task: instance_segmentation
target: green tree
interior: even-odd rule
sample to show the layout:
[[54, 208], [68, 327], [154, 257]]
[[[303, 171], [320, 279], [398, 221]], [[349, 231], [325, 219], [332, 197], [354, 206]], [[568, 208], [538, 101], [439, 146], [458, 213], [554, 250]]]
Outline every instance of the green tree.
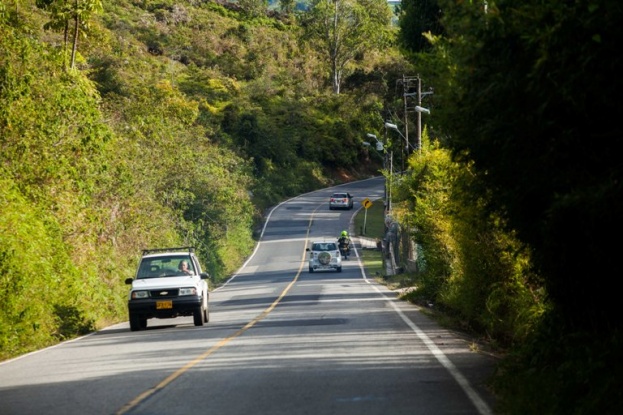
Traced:
[[391, 10], [385, 0], [314, 0], [308, 12], [303, 15], [303, 25], [307, 40], [312, 43], [314, 49], [323, 55], [328, 63], [332, 88], [335, 94], [340, 94], [340, 87], [349, 63], [357, 59], [363, 59], [366, 52], [386, 45], [390, 37], [389, 25], [391, 17]]
[[[589, 329], [621, 327], [621, 320], [614, 317], [616, 300], [606, 301], [600, 284], [585, 285], [584, 275], [607, 276], [616, 268], [617, 250], [602, 237], [622, 221], [623, 201], [621, 185], [618, 179], [623, 173], [618, 154], [610, 148], [623, 139], [618, 121], [605, 115], [603, 109], [617, 101], [623, 86], [618, 74], [623, 65], [623, 58], [614, 52], [618, 40], [623, 38], [623, 29], [614, 21], [623, 15], [623, 5], [613, 0], [582, 0], [574, 3], [529, 1], [519, 5], [511, 1], [497, 2], [486, 11], [480, 4], [446, 7], [446, 27], [451, 27], [451, 39], [439, 53], [447, 53], [447, 46], [452, 47], [453, 88], [441, 91], [444, 106], [438, 112], [448, 136], [446, 142], [463, 161], [473, 160], [475, 172], [493, 195], [490, 207], [505, 213], [511, 227], [519, 232], [519, 237], [534, 248], [537, 264], [547, 277], [548, 290], [573, 325]], [[575, 306], [581, 301], [586, 307], [580, 310]]]
[[[101, 0], [36, 0], [37, 6], [50, 12], [50, 21], [44, 25], [44, 28], [63, 32], [64, 36], [64, 46], [66, 51], [70, 34], [72, 38], [71, 58], [70, 59], [69, 68], [74, 69], [79, 36], [81, 32], [84, 34], [88, 33], [90, 23], [89, 20], [95, 13], [102, 11], [102, 4]], [[73, 22], [73, 30], [70, 26], [70, 22]]]
[[507, 413], [616, 413], [623, 399], [617, 385], [623, 381], [622, 369], [611, 364], [622, 360], [622, 322], [618, 315], [618, 293], [608, 288], [610, 276], [619, 274], [619, 246], [610, 242], [619, 238], [616, 230], [623, 228], [623, 165], [616, 150], [623, 144], [620, 122], [603, 109], [618, 107], [623, 86], [620, 76], [623, 58], [616, 50], [623, 36], [623, 4], [616, 0], [541, 1], [533, 0], [518, 2], [512, 0], [459, 2], [442, 0], [444, 36], [429, 36], [434, 46], [430, 54], [417, 54], [425, 79], [435, 79], [435, 129], [456, 160], [471, 167], [474, 177], [471, 191], [487, 202], [480, 208], [500, 217], [501, 223], [530, 249], [534, 272], [542, 277], [551, 305], [538, 330], [507, 361], [498, 384]]

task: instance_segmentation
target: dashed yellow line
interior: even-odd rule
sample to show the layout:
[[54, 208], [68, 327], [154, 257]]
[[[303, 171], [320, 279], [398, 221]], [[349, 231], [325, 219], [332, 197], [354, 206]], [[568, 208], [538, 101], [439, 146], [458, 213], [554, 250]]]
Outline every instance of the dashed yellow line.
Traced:
[[310, 230], [315, 213], [318, 207], [312, 213], [307, 229], [302, 259], [298, 270], [294, 278], [271, 305], [255, 318], [232, 335], [223, 339], [206, 351], [167, 377], [158, 384], [142, 393], [122, 407], [116, 414], [119, 415], [125, 414], [135, 408], [141, 403], [163, 389], [186, 372], [201, 362], [231, 341], [241, 335], [267, 316], [281, 301], [300, 277], [305, 261], [306, 251]]

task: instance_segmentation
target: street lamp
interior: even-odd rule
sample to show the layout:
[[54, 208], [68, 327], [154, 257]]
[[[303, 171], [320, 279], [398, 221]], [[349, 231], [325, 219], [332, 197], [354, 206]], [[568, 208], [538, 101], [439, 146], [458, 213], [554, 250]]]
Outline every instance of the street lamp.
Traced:
[[422, 142], [421, 144], [422, 129], [421, 114], [423, 113], [430, 114], [430, 110], [421, 106], [423, 96], [429, 95], [433, 94], [432, 88], [427, 92], [421, 92], [421, 79], [418, 74], [417, 81], [417, 105], [415, 106], [415, 110], [417, 113], [417, 148], [421, 153]]
[[[390, 166], [389, 171], [389, 181], [390, 185], [388, 186], [386, 178], [385, 185], [385, 194], [386, 208], [389, 212], [391, 210], [390, 189], [392, 179], [393, 171], [393, 152], [390, 152], [389, 155]], [[384, 153], [383, 162], [383, 168], [385, 172], [387, 172], [388, 156], [388, 152], [382, 141], [379, 140], [376, 135], [371, 133], [367, 133], [366, 135], [368, 138], [372, 138], [376, 140], [376, 150]], [[371, 144], [369, 142], [363, 141], [364, 146], [370, 146]]]
[[[379, 140], [378, 139], [376, 135], [369, 133], [366, 134], [368, 138], [374, 138], [376, 141], [376, 150], [380, 152], [380, 151], [384, 151], [384, 147], [383, 143]], [[365, 144], [367, 142], [364, 142], [364, 146]], [[367, 144], [370, 145], [370, 143]]]
[[412, 144], [408, 142], [407, 138], [401, 133], [396, 124], [391, 123], [389, 122], [385, 122], [385, 124], [384, 124], [386, 128], [392, 129], [398, 132], [401, 137], [405, 140], [407, 148], [407, 150], [409, 145], [413, 150], [417, 150]]
[[419, 151], [421, 151], [421, 136], [422, 134], [421, 117], [421, 113], [430, 114], [430, 110], [427, 108], [422, 107], [418, 105], [414, 107], [414, 108], [417, 113], [417, 146]]
[[423, 113], [430, 114], [430, 110], [426, 108], [419, 106], [415, 106], [415, 111], [420, 112], [418, 113]]

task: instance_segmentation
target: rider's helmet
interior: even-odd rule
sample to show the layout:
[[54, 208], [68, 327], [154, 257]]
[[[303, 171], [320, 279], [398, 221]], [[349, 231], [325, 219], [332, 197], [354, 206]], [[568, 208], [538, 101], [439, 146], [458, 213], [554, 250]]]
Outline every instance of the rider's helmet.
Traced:
[[346, 230], [345, 230], [341, 232], [341, 236], [345, 236], [344, 237], [348, 236], [348, 234]]

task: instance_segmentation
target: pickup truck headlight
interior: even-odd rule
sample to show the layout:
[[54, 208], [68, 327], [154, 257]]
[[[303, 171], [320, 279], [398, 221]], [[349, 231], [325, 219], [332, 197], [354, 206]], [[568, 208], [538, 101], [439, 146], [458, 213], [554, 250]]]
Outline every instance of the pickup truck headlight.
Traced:
[[149, 296], [149, 292], [147, 291], [133, 291], [131, 294], [131, 298], [134, 299], [141, 299], [148, 298]]
[[186, 287], [184, 288], [180, 288], [179, 291], [179, 296], [186, 296], [193, 295], [197, 295], [197, 289], [194, 287]]

